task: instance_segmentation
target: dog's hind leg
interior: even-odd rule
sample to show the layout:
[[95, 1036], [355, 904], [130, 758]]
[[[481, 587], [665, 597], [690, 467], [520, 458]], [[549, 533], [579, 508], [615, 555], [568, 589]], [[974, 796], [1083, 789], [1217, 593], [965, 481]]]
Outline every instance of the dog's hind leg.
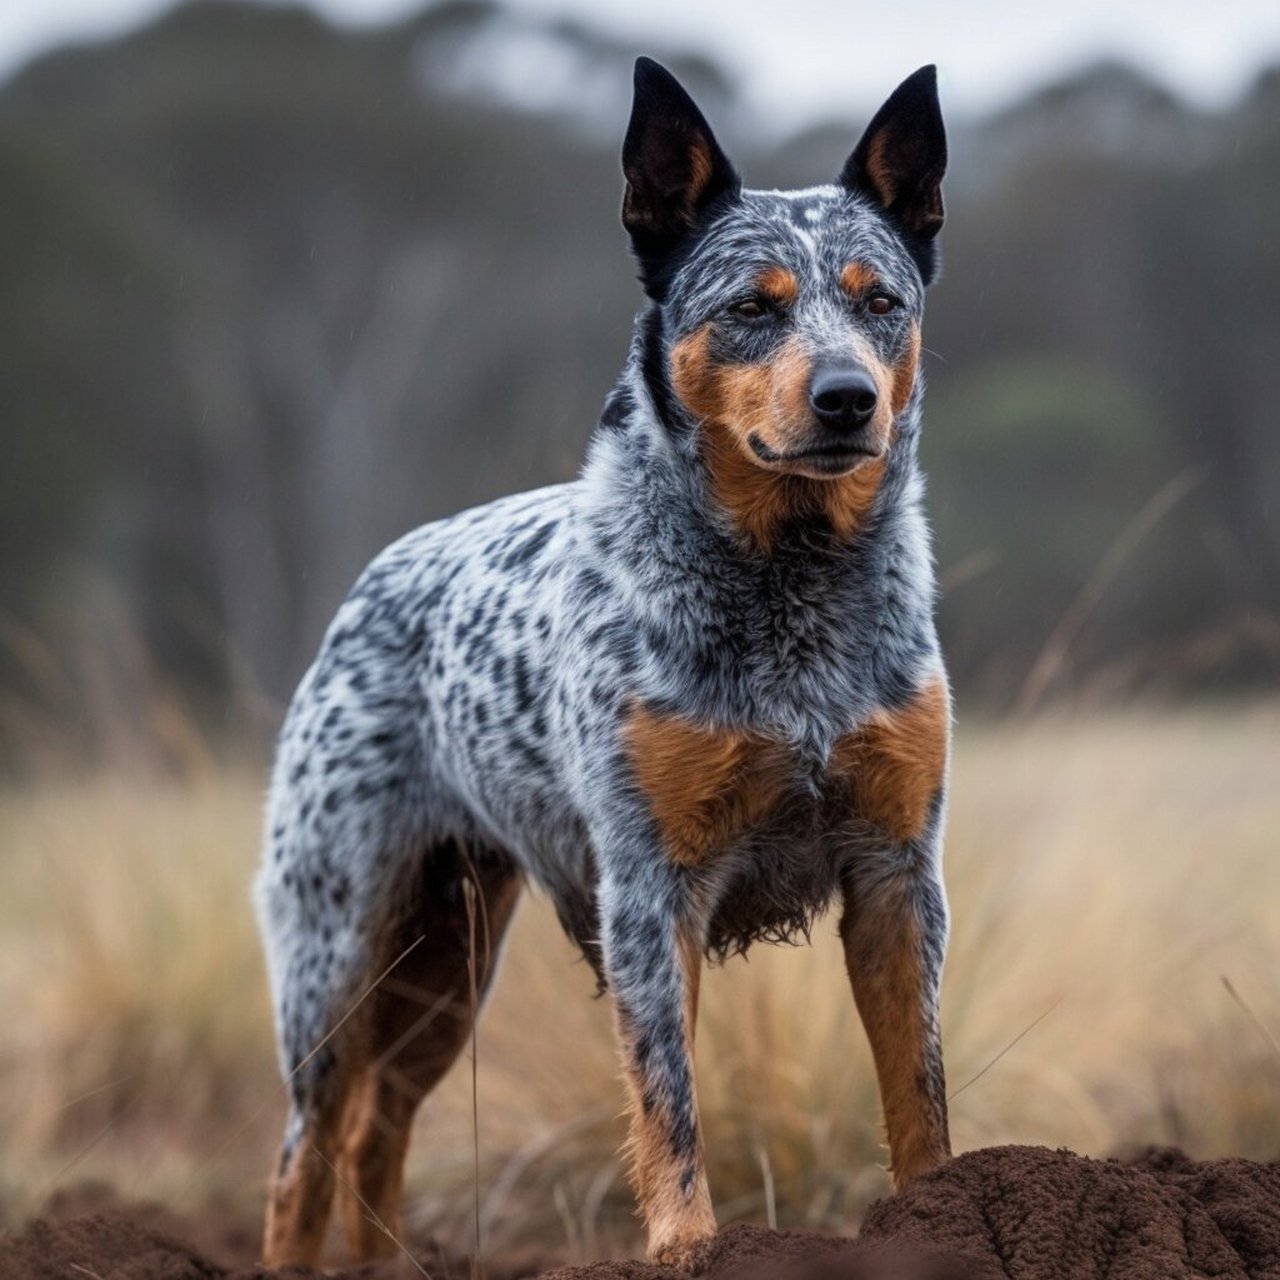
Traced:
[[446, 845], [431, 849], [396, 905], [379, 946], [378, 973], [391, 966], [369, 999], [360, 1021], [360, 1045], [352, 1055], [358, 1073], [344, 1122], [339, 1161], [339, 1193], [350, 1251], [356, 1261], [393, 1255], [398, 1249], [403, 1171], [413, 1117], [421, 1101], [450, 1068], [471, 1034], [477, 1009], [494, 975], [503, 938], [519, 897], [521, 877], [513, 861], [504, 853]]
[[292, 1099], [281, 1152], [269, 1192], [263, 1250], [264, 1261], [268, 1266], [313, 1265], [318, 1259], [324, 1241], [332, 1201], [341, 1122], [352, 1080], [347, 1043], [348, 1030], [345, 1026], [306, 1053], [293, 1053], [285, 1060], [292, 1063], [288, 1082]]
[[388, 674], [392, 666], [333, 654], [316, 665], [300, 688], [282, 734], [268, 809], [267, 836], [255, 892], [274, 1003], [281, 1065], [291, 1101], [283, 1148], [269, 1194], [263, 1256], [268, 1265], [315, 1265], [323, 1245], [336, 1178], [349, 1095], [362, 1076], [373, 983], [394, 957], [384, 958], [379, 949], [401, 885], [420, 859], [423, 803], [415, 782], [418, 772], [416, 727]]

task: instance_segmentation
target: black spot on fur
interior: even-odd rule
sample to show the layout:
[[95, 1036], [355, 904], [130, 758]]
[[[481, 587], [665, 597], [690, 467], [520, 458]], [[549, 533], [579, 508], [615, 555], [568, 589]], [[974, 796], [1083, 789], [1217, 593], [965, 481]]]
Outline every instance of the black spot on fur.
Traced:
[[534, 706], [535, 696], [527, 659], [523, 651], [518, 651], [513, 664], [515, 690], [515, 700], [516, 710], [522, 714], [528, 711]]
[[529, 538], [509, 552], [503, 562], [503, 567], [509, 571], [514, 569], [534, 558], [544, 547], [555, 531], [558, 524], [554, 521], [548, 521]]
[[634, 402], [631, 393], [625, 386], [619, 385], [614, 387], [606, 398], [599, 420], [600, 426], [607, 430], [624, 430], [634, 409]]
[[511, 740], [511, 750], [521, 757], [531, 768], [541, 771], [546, 770], [548, 763], [546, 757], [536, 748], [521, 738], [517, 737]]

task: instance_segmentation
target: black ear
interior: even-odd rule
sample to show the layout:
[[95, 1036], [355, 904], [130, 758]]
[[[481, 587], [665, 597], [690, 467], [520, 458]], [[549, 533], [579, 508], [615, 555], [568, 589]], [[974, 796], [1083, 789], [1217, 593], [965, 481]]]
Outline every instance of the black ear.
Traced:
[[880, 108], [841, 172], [840, 181], [847, 189], [870, 196], [902, 231], [919, 264], [927, 284], [933, 273], [934, 253], [931, 243], [943, 224], [941, 184], [947, 163], [946, 139], [937, 93], [936, 68], [931, 65], [921, 68], [903, 82]]
[[700, 110], [671, 73], [652, 59], [640, 56], [635, 63], [633, 109], [622, 150], [622, 165], [626, 181], [622, 218], [647, 279], [654, 261], [674, 248], [698, 223], [709, 206], [721, 196], [740, 190], [740, 179], [719, 146]]

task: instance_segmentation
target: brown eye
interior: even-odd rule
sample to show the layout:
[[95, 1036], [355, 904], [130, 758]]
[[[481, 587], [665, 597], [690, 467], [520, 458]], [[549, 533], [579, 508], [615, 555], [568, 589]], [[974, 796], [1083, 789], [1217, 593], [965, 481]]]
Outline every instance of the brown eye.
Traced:
[[767, 307], [758, 299], [745, 299], [729, 307], [730, 312], [736, 316], [746, 319], [758, 319], [766, 315]]
[[867, 302], [867, 309], [872, 315], [882, 316], [888, 314], [900, 305], [898, 299], [887, 293], [877, 292], [870, 295]]

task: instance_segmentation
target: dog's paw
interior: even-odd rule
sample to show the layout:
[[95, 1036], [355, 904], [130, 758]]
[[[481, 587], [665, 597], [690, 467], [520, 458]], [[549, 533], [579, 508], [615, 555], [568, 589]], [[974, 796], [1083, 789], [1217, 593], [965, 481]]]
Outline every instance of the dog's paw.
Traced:
[[648, 1251], [649, 1260], [659, 1265], [672, 1268], [688, 1276], [699, 1276], [705, 1273], [710, 1263], [715, 1237], [714, 1230], [708, 1233], [680, 1237], [655, 1244]]

